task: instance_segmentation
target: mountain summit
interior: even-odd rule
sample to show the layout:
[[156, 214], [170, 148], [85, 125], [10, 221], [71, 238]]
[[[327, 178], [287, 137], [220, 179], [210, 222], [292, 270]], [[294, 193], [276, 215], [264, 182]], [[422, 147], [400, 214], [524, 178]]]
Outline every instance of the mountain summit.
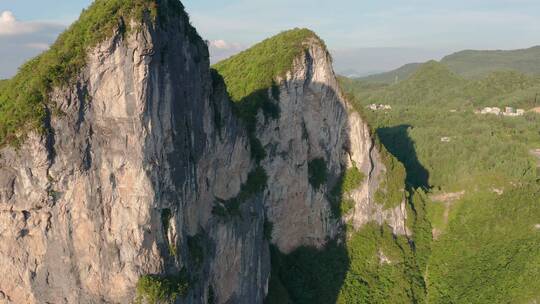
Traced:
[[137, 0], [133, 1], [121, 0], [96, 0], [88, 9], [84, 10], [78, 21], [69, 27], [46, 52], [31, 60], [21, 67], [19, 73], [0, 87], [0, 118], [4, 123], [0, 124], [0, 146], [7, 144], [15, 144], [20, 141], [27, 131], [38, 128], [42, 128], [49, 112], [54, 111], [54, 105], [50, 103], [50, 95], [53, 88], [66, 86], [72, 84], [80, 72], [88, 63], [88, 52], [107, 39], [117, 34], [128, 35], [132, 32], [137, 31], [141, 25], [148, 25], [155, 28], [167, 28], [172, 31], [184, 26], [186, 34], [193, 40], [201, 40], [194, 28], [190, 26], [183, 6], [178, 0]]

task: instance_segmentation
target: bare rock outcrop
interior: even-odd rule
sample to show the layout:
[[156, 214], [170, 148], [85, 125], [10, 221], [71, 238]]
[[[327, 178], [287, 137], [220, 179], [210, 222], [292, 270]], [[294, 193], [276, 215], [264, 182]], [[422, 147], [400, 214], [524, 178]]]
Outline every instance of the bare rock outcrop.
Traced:
[[[238, 194], [252, 167], [246, 133], [234, 116], [223, 85], [213, 80], [209, 66], [207, 46], [198, 36], [194, 37], [187, 20], [177, 17], [167, 28], [148, 22], [126, 35], [119, 31], [89, 52], [86, 66], [72, 86], [55, 89], [51, 97], [61, 115], [51, 115], [45, 133], [33, 132], [20, 148], [5, 147], [0, 152], [0, 266], [3, 274], [0, 278], [0, 290], [6, 303], [130, 303], [134, 297], [136, 283], [142, 274], [177, 274], [184, 268], [196, 278], [185, 301], [189, 303], [205, 303], [210, 289], [220, 303], [261, 303], [265, 294], [269, 269], [268, 244], [263, 238], [264, 209], [260, 198], [253, 198], [240, 210], [248, 216], [225, 222], [211, 215], [216, 198], [228, 199]], [[187, 240], [196, 236], [204, 256], [194, 257]]]

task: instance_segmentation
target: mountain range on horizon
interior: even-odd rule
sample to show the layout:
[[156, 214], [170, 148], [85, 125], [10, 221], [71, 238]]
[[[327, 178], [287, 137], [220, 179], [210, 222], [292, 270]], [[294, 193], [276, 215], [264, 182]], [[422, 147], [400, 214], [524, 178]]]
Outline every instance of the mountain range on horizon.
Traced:
[[[532, 75], [540, 74], [540, 46], [534, 46], [526, 49], [506, 50], [463, 50], [443, 57], [439, 62], [447, 66], [452, 71], [457, 74], [466, 78], [476, 78], [485, 76], [494, 71], [514, 71]], [[411, 76], [424, 63], [408, 63], [394, 70], [365, 76], [355, 77], [350, 77], [360, 80], [372, 83], [382, 83], [389, 84], [399, 82], [404, 80]], [[351, 71], [342, 74], [347, 76]]]

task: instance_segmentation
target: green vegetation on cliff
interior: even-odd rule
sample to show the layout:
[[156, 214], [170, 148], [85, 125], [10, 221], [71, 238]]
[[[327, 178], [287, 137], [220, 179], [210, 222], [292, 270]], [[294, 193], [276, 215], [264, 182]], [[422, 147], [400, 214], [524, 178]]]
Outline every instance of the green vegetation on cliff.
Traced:
[[249, 132], [253, 156], [258, 162], [265, 157], [260, 143], [254, 134], [256, 126], [256, 117], [258, 110], [262, 109], [266, 119], [270, 118], [275, 119], [279, 117], [280, 112], [279, 105], [275, 102], [279, 100], [279, 85], [276, 81], [278, 77], [284, 77], [286, 72], [291, 70], [295, 58], [301, 56], [306, 47], [306, 41], [312, 39], [323, 45], [325, 44], [311, 31], [307, 29], [293, 29], [279, 34], [263, 41], [237, 55], [216, 64], [213, 67], [224, 79], [229, 94], [235, 104], [236, 112], [246, 125]]
[[240, 191], [236, 197], [226, 200], [218, 199], [213, 208], [212, 213], [219, 216], [226, 218], [240, 214], [240, 208], [242, 204], [264, 190], [266, 188], [268, 177], [265, 170], [262, 166], [258, 166], [248, 174], [247, 181], [241, 185]]
[[196, 31], [190, 26], [182, 4], [176, 0], [137, 0], [133, 1], [123, 0], [96, 0], [89, 8], [83, 11], [79, 19], [61, 34], [49, 50], [29, 61], [21, 67], [17, 75], [0, 86], [0, 146], [18, 141], [30, 130], [43, 127], [43, 123], [48, 109], [53, 110], [56, 105], [50, 104], [49, 95], [54, 87], [63, 87], [71, 84], [85, 65], [87, 52], [93, 47], [118, 31], [130, 31], [131, 20], [138, 22], [145, 20], [166, 22], [171, 14], [179, 14], [183, 15], [190, 36], [196, 35]]
[[[266, 300], [267, 304], [280, 303], [406, 303], [422, 302], [426, 295], [421, 266], [416, 261], [425, 261], [428, 254], [430, 241], [430, 231], [426, 216], [425, 207], [411, 208], [410, 221], [410, 230], [421, 231], [422, 240], [418, 244], [418, 253], [412, 239], [402, 236], [395, 236], [387, 225], [380, 225], [373, 222], [356, 231], [350, 227], [345, 227], [337, 240], [329, 241], [324, 248], [302, 247], [286, 255], [273, 248], [272, 253], [272, 270], [269, 293]], [[329, 176], [324, 160], [315, 158], [308, 162], [309, 182], [315, 190], [326, 184], [332, 189], [327, 194], [334, 218], [338, 219], [350, 212], [354, 205], [349, 193], [361, 185], [365, 178], [362, 172], [355, 165], [343, 171], [340, 176]], [[405, 183], [406, 175], [404, 166], [380, 144], [378, 156], [386, 168], [386, 172], [381, 176], [380, 190], [377, 194], [377, 201], [386, 208], [395, 207], [407, 198]], [[274, 79], [269, 77], [263, 92], [268, 96]], [[235, 65], [230, 66], [231, 71], [235, 71]], [[235, 100], [241, 105], [242, 101]], [[251, 113], [252, 118], [256, 111]]]
[[252, 95], [262, 90], [266, 92], [274, 85], [277, 77], [283, 77], [292, 67], [294, 59], [302, 55], [305, 49], [307, 40], [313, 39], [319, 43], [323, 43], [313, 32], [307, 29], [293, 29], [279, 34], [263, 41], [237, 55], [216, 64], [214, 67], [224, 78], [229, 93], [234, 102], [242, 103], [251, 102]]
[[137, 295], [135, 301], [136, 304], [149, 303], [163, 304], [174, 303], [178, 297], [186, 296], [189, 289], [189, 285], [186, 273], [183, 270], [180, 274], [167, 276], [163, 277], [155, 275], [145, 275], [139, 278], [136, 288]]
[[380, 184], [375, 195], [375, 202], [382, 205], [385, 209], [397, 207], [405, 200], [406, 176], [405, 168], [401, 162], [391, 154], [387, 150], [385, 146], [381, 144], [377, 137], [377, 144], [381, 160], [386, 169], [381, 178]]
[[0, 92], [2, 91], [4, 87], [8, 84], [8, 79], [2, 79], [4, 80], [0, 80]]
[[327, 180], [328, 170], [324, 158], [317, 158], [308, 162], [308, 178], [309, 182], [315, 190], [318, 190], [321, 186], [325, 184]]
[[[308, 40], [312, 39], [318, 43], [324, 44], [313, 32], [307, 29], [293, 29], [279, 34], [263, 41], [243, 52], [216, 64], [212, 68], [212, 75], [214, 86], [223, 82], [234, 105], [235, 112], [244, 123], [247, 129], [249, 138], [252, 158], [259, 164], [266, 156], [266, 152], [256, 135], [256, 116], [260, 108], [266, 119], [278, 119], [280, 114], [279, 103], [279, 85], [276, 81], [292, 69], [294, 60], [300, 57], [306, 49]], [[266, 184], [267, 177], [262, 167], [258, 166], [254, 172], [250, 173], [248, 180], [241, 190], [238, 196], [229, 200], [218, 200], [213, 209], [213, 213], [225, 218], [239, 213], [240, 205], [250, 197], [263, 190]], [[311, 179], [310, 179], [316, 189], [326, 182], [326, 165], [316, 161], [312, 164], [319, 165], [310, 169]]]
[[348, 195], [352, 191], [356, 189], [361, 185], [364, 180], [364, 174], [356, 167], [356, 163], [352, 165], [354, 166], [348, 169], [343, 172], [336, 183], [333, 187], [330, 193], [329, 198], [330, 204], [331, 202], [332, 213], [335, 218], [340, 218], [348, 213], [352, 209], [354, 208], [354, 202]]

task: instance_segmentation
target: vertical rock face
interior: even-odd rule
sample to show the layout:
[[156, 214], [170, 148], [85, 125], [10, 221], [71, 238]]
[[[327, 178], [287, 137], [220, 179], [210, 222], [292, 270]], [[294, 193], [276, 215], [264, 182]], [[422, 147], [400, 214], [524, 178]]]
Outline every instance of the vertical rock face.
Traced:
[[[131, 303], [135, 296], [135, 286], [143, 274], [177, 275], [185, 269], [190, 279], [189, 291], [181, 303], [233, 303], [262, 303], [267, 290], [270, 267], [268, 242], [265, 238], [265, 217], [273, 224], [272, 242], [285, 254], [303, 245], [320, 247], [338, 234], [343, 220], [351, 221], [357, 229], [370, 220], [390, 224], [398, 235], [406, 233], [404, 205], [385, 211], [373, 198], [385, 170], [366, 124], [349, 106], [341, 93], [332, 69], [330, 56], [320, 39], [305, 40], [305, 50], [285, 76], [278, 80], [280, 117], [269, 121], [259, 112], [255, 134], [264, 146], [268, 156], [261, 164], [269, 178], [264, 192], [247, 198], [239, 207], [238, 216], [223, 218], [212, 213], [215, 204], [237, 197], [256, 164], [251, 160], [248, 135], [233, 113], [224, 82], [209, 69], [207, 47], [190, 26], [185, 15], [171, 15], [167, 26], [157, 23], [132, 24], [133, 30], [127, 33], [119, 30], [88, 53], [86, 66], [71, 85], [55, 89], [50, 96], [54, 106], [45, 125], [46, 132], [32, 132], [19, 148], [5, 147], [0, 150], [0, 275], [0, 303]], [[341, 218], [332, 215], [329, 195], [341, 174], [354, 164], [366, 177], [361, 186], [352, 193], [355, 209]], [[309, 162], [315, 159], [323, 159], [328, 172], [326, 182], [316, 189], [308, 180]]]
[[382, 202], [376, 202], [375, 195], [380, 187], [380, 181], [385, 175], [390, 174], [381, 159], [381, 153], [374, 144], [367, 125], [357, 112], [350, 112], [348, 119], [348, 131], [350, 135], [349, 159], [348, 166], [355, 164], [366, 177], [359, 187], [353, 190], [350, 196], [356, 204], [350, 214], [345, 215], [345, 219], [350, 222], [355, 229], [359, 229], [364, 225], [370, 222], [376, 222], [381, 225], [388, 224], [392, 229], [394, 234], [399, 235], [410, 235], [411, 233], [406, 226], [407, 213], [406, 212], [406, 199], [403, 192], [403, 197], [398, 206], [391, 208], [385, 208]]
[[316, 190], [308, 181], [308, 162], [315, 159], [324, 159], [330, 176], [335, 178], [341, 173], [345, 149], [348, 138], [346, 133], [347, 117], [346, 105], [341, 97], [336, 79], [330, 64], [330, 57], [321, 42], [315, 39], [305, 41], [306, 51], [294, 61], [292, 68], [280, 82], [280, 90], [279, 99], [280, 115], [278, 119], [267, 122], [259, 115], [257, 134], [266, 148], [268, 157], [263, 164], [269, 176], [269, 185], [265, 201], [268, 211], [269, 220], [273, 223], [273, 241], [283, 253], [287, 253], [303, 245], [311, 245], [320, 246], [337, 233], [338, 221], [332, 218], [330, 204], [327, 198], [328, 188], [325, 184]]
[[233, 116], [223, 85], [211, 78], [206, 44], [191, 32], [188, 21], [177, 16], [167, 28], [148, 23], [124, 36], [120, 31], [88, 53], [87, 64], [74, 85], [53, 91], [52, 98], [61, 115], [53, 115], [46, 134], [32, 133], [18, 150], [9, 147], [1, 150], [0, 167], [0, 266], [3, 274], [0, 278], [1, 301], [9, 303], [131, 303], [134, 296], [134, 287], [142, 274], [177, 274], [183, 267], [194, 278], [186, 303], [205, 303], [210, 291], [219, 303], [262, 303], [269, 270], [268, 245], [263, 239], [263, 210], [261, 198], [256, 198], [242, 206], [241, 212], [250, 215], [227, 222], [220, 221], [210, 214], [216, 198], [228, 199], [237, 195], [252, 166], [245, 132]]
[[318, 41], [305, 41], [310, 45], [304, 55], [296, 59], [291, 70], [280, 82], [279, 104], [280, 114], [277, 120], [265, 121], [263, 116], [259, 115], [257, 134], [266, 150], [268, 155], [263, 164], [269, 176], [269, 186], [265, 198], [269, 219], [273, 224], [273, 241], [281, 251], [287, 253], [302, 245], [321, 245], [337, 233], [337, 221], [331, 218], [330, 205], [326, 197], [326, 186], [316, 189], [308, 182], [308, 164], [311, 159], [323, 158], [331, 175], [337, 176], [341, 170], [342, 153], [346, 138], [342, 131], [346, 123], [347, 113], [338, 93], [337, 84], [331, 68], [328, 64], [329, 60], [328, 54]]
[[[342, 94], [333, 71], [330, 55], [320, 40], [312, 38], [304, 42], [305, 52], [295, 60], [291, 69], [284, 78], [279, 80], [280, 91], [278, 103], [281, 110], [279, 120], [266, 121], [263, 115], [259, 115], [257, 134], [267, 151], [268, 157], [263, 164], [269, 176], [268, 189], [265, 199], [269, 220], [273, 223], [273, 241], [283, 253], [288, 253], [301, 246], [321, 246], [338, 234], [342, 219], [332, 215], [330, 199], [332, 188], [336, 183], [343, 171], [355, 165], [366, 177], [361, 186], [350, 195], [356, 204], [352, 214], [343, 215], [343, 220], [351, 220], [356, 229], [371, 221], [390, 224], [398, 234], [404, 234], [405, 213], [399, 212], [405, 208], [405, 201], [395, 210], [383, 211], [383, 207], [374, 201], [374, 195], [378, 188], [380, 178], [386, 170], [372, 139], [368, 126], [355, 111], [351, 109]], [[309, 182], [309, 162], [315, 159], [324, 159], [328, 172], [327, 182], [316, 189]]]

